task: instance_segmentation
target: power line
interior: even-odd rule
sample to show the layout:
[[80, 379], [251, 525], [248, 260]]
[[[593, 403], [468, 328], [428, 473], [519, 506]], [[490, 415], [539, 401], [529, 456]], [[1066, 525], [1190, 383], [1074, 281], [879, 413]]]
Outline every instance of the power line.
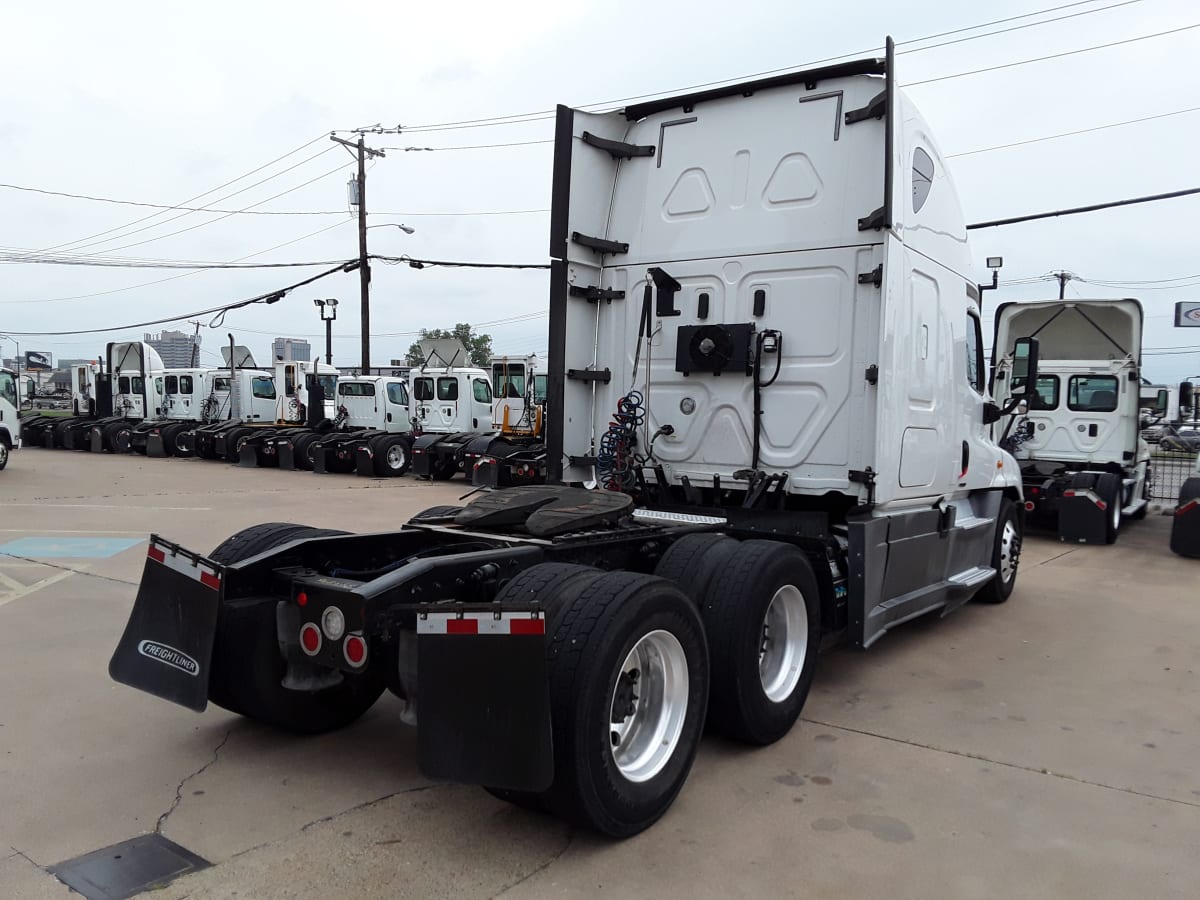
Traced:
[[167, 211], [199, 212], [216, 214], [227, 213], [267, 216], [304, 216], [342, 214], [346, 211], [274, 211], [248, 210], [232, 210], [210, 207], [194, 207], [117, 199], [113, 198], [59, 191], [5, 183], [0, 183], [0, 188], [51, 196], [129, 206], [151, 208]]
[[[197, 271], [190, 271], [176, 275], [124, 287], [82, 295], [32, 300], [0, 300], [0, 304], [19, 304], [68, 302], [122, 293], [195, 275]], [[341, 226], [353, 220], [348, 218], [342, 221], [283, 243], [237, 258], [230, 262], [240, 262], [301, 241]]]
[[1125, 206], [1158, 201], [1200, 194], [1200, 187], [1170, 192], [1061, 210], [1031, 214], [970, 224], [966, 226], [967, 230], [972, 230], [1020, 223], [1048, 218], [1072, 215]]
[[[182, 205], [186, 205], [253, 175], [301, 151], [323, 139], [326, 135], [322, 134], [266, 163], [216, 187], [183, 201]], [[162, 213], [153, 213], [122, 226], [117, 226], [80, 239], [44, 249], [44, 251], [58, 250], [88, 241], [132, 226], [156, 217]]]
[[[610, 107], [634, 101], [687, 92], [799, 70], [880, 51], [881, 47], [875, 47], [810, 61], [804, 63], [672, 89], [590, 103], [580, 104], [577, 108]], [[556, 112], [551, 109], [498, 116], [404, 127], [400, 133], [414, 133], [500, 125], [520, 124], [552, 118]], [[898, 47], [941, 38], [1090, 4], [1097, 0], [1079, 0], [1074, 2], [920, 37], [897, 43]], [[1084, 15], [1110, 8], [1106, 7], [1076, 14]], [[929, 47], [900, 51], [906, 53], [918, 52]], [[1035, 22], [1023, 27], [1033, 27], [1045, 23]], [[975, 36], [980, 38], [991, 36], [991, 33]]]
[[438, 152], [518, 147], [548, 144], [554, 143], [553, 138], [536, 140], [470, 145], [463, 145], [444, 147], [420, 147], [416, 146], [396, 147], [383, 147], [379, 149], [406, 152]]
[[[130, 231], [124, 228], [110, 229], [109, 232], [123, 232], [101, 240], [84, 242], [76, 241], [69, 244], [59, 245], [46, 249], [51, 250], [67, 249], [77, 251], [104, 244], [108, 244], [170, 223], [191, 214], [185, 210], [178, 215]], [[218, 198], [208, 205], [216, 204], [248, 191], [312, 161], [329, 152], [333, 148], [327, 148], [276, 173], [238, 190]], [[157, 217], [161, 213], [156, 213], [137, 221], [143, 221]], [[107, 252], [121, 248], [108, 248]]]
[[1138, 42], [1174, 34], [1200, 27], [1200, 22], [1163, 31], [1107, 43], [1044, 56], [955, 73], [907, 83], [903, 87], [911, 87], [1017, 67], [1039, 62], [1063, 58]]
[[271, 304], [279, 301], [292, 291], [334, 274], [352, 271], [358, 268], [358, 261], [354, 260], [345, 264], [334, 267], [300, 281], [279, 289], [211, 308], [143, 322], [103, 328], [69, 330], [71, 331], [18, 331], [6, 330], [6, 334], [21, 336], [60, 336], [107, 333], [144, 328], [150, 326], [171, 323], [202, 316], [216, 315], [208, 327], [219, 327], [226, 313], [230, 311], [258, 303]]
[[13, 264], [31, 264], [77, 266], [91, 267], [207, 270], [293, 268], [336, 265], [347, 260], [335, 260], [292, 262], [237, 263], [141, 260], [113, 260], [60, 257], [45, 257], [39, 258], [0, 251], [0, 263]]
[[406, 264], [413, 268], [438, 267], [496, 269], [549, 269], [550, 265], [546, 263], [505, 263], [450, 261], [421, 259], [414, 258], [406, 255], [400, 256], [388, 256], [371, 254], [370, 258], [392, 265]]
[[1192, 107], [1175, 111], [1117, 122], [1025, 140], [987, 147], [947, 155], [943, 158], [949, 159], [990, 152], [996, 150], [1005, 149], [1047, 141], [1139, 123], [1181, 115], [1200, 111], [1200, 107]]

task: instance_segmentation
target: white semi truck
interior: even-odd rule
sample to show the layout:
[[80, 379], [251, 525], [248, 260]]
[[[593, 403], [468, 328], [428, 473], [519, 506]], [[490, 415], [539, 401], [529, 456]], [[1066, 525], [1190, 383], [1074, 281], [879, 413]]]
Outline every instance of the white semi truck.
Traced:
[[[435, 507], [392, 532], [360, 535], [274, 522], [238, 532], [205, 556], [155, 534], [130, 619], [109, 666], [114, 679], [199, 711], [210, 702], [283, 729], [311, 734], [351, 724], [388, 688], [406, 699], [422, 767], [432, 777], [481, 784], [499, 796], [621, 838], [648, 828], [670, 807], [687, 778], [705, 726], [748, 744], [768, 744], [788, 734], [806, 701], [821, 649], [840, 641], [867, 648], [890, 629], [925, 613], [944, 614], [973, 598], [1002, 603], [1015, 587], [1022, 539], [1022, 481], [1018, 464], [990, 437], [990, 424], [1008, 414], [988, 397], [976, 285], [958, 198], [928, 125], [897, 87], [890, 39], [888, 55], [641, 103], [602, 115], [558, 107], [552, 177], [550, 339], [546, 442], [552, 483], [483, 493], [465, 507]], [[1037, 338], [1021, 338], [1014, 349], [1028, 384], [1036, 384]]]
[[1008, 396], [1015, 385], [1023, 393], [1030, 387], [1014, 377], [1012, 351], [1017, 338], [1037, 337], [1040, 356], [1037, 376], [1024, 413], [1016, 413], [1002, 424], [1001, 440], [1013, 446], [1025, 486], [1025, 508], [1030, 517], [1056, 526], [1060, 540], [1087, 543], [1114, 543], [1124, 517], [1143, 518], [1148, 510], [1151, 473], [1149, 447], [1140, 435], [1142, 307], [1135, 299], [1115, 300], [1065, 300], [1002, 304], [996, 311], [996, 333], [993, 346], [994, 390], [998, 397]]
[[18, 390], [18, 380], [15, 371], [5, 368], [0, 368], [0, 470], [6, 468], [11, 452], [21, 446], [20, 400]]

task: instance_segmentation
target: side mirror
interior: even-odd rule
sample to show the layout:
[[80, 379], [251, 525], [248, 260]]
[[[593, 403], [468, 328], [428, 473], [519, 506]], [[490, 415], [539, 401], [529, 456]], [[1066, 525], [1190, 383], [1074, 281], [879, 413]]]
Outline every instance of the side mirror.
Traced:
[[1184, 381], [1179, 384], [1179, 393], [1180, 405], [1183, 407], [1189, 407], [1193, 406], [1193, 394], [1194, 388], [1192, 383], [1188, 381]]
[[1038, 364], [1038, 341], [1031, 337], [1023, 337], [1017, 339], [1014, 344], [1014, 359], [1012, 371], [1011, 388], [1013, 398], [1026, 397], [1033, 393], [1036, 384]]

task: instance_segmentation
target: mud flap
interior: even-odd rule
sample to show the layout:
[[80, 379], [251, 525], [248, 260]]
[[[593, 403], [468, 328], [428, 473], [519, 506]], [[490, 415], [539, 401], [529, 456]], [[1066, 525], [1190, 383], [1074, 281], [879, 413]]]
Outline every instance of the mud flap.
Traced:
[[104, 446], [104, 434], [102, 429], [98, 427], [93, 427], [89, 433], [90, 451], [97, 453], [103, 452], [106, 448]]
[[545, 621], [541, 614], [528, 609], [521, 611], [444, 611], [441, 605], [438, 612], [422, 612], [418, 618], [418, 748], [421, 769], [429, 778], [533, 792], [546, 790], [553, 780], [554, 770], [545, 643]]
[[154, 458], [164, 458], [168, 456], [160, 431], [156, 430], [148, 435], [145, 449], [147, 457]]
[[237, 466], [247, 468], [255, 468], [259, 466], [258, 457], [258, 447], [247, 442], [238, 450], [238, 459]]
[[316, 447], [312, 449], [313, 467], [313, 472], [320, 474], [327, 474], [326, 456], [327, 450], [324, 446], [318, 443]]
[[1107, 544], [1107, 527], [1109, 514], [1107, 502], [1091, 488], [1072, 487], [1064, 491], [1059, 506], [1058, 534], [1060, 541], [1087, 544]]
[[366, 443], [358, 447], [356, 452], [355, 465], [356, 475], [362, 477], [375, 477], [374, 462], [374, 455], [372, 450]]
[[482, 456], [473, 465], [471, 474], [473, 486], [478, 487], [497, 488], [501, 486], [501, 474], [500, 469], [501, 461], [491, 456]]
[[278, 460], [278, 468], [286, 470], [296, 470], [293, 444], [291, 438], [277, 440], [276, 448], [276, 452]]
[[1193, 476], [1186, 480], [1181, 490], [1179, 502], [1174, 512], [1170, 543], [1170, 549], [1175, 553], [1185, 557], [1200, 558], [1200, 476]]
[[211, 658], [221, 598], [222, 567], [152, 534], [142, 579], [131, 615], [109, 665], [109, 674], [114, 680], [199, 712], [206, 709]]
[[432, 471], [435, 458], [432, 448], [443, 436], [439, 434], [430, 434], [418, 437], [413, 444], [411, 452], [412, 458], [410, 471], [413, 475], [429, 479], [432, 475]]

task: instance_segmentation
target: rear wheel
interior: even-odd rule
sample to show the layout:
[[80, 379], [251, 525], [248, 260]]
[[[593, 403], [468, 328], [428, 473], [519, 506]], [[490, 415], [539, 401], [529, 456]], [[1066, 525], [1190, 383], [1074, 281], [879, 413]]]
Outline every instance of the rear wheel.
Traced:
[[675, 583], [698, 605], [703, 602], [705, 592], [714, 575], [730, 558], [738, 545], [737, 541], [725, 535], [705, 533], [687, 535], [671, 544], [656, 566], [654, 574]]
[[692, 602], [675, 586], [655, 576], [614, 571], [582, 584], [570, 602], [563, 604], [547, 648], [556, 778], [544, 797], [547, 808], [565, 818], [613, 837], [627, 837], [646, 829], [664, 814], [676, 797], [691, 768], [702, 732], [709, 689], [709, 666], [703, 626]]
[[992, 580], [976, 593], [974, 599], [989, 603], [1003, 603], [1010, 597], [1015, 585], [1022, 541], [1021, 525], [1014, 503], [1005, 497], [1001, 502], [997, 518], [991, 564], [996, 573]]
[[298, 469], [312, 471], [312, 463], [309, 453], [310, 446], [322, 437], [316, 433], [307, 433], [292, 439], [293, 457], [293, 464]]
[[430, 471], [431, 477], [435, 480], [448, 480], [454, 476], [458, 469], [457, 461], [454, 455], [439, 454], [431, 449], [425, 452], [433, 454]]
[[131, 440], [130, 438], [131, 426], [124, 422], [116, 422], [106, 426], [105, 431], [106, 442], [113, 453], [129, 453]]
[[408, 470], [411, 464], [411, 443], [407, 438], [401, 435], [388, 435], [375, 440], [373, 447], [373, 466], [376, 475], [391, 477], [402, 475]]
[[1096, 480], [1095, 491], [1107, 504], [1106, 534], [1105, 539], [1107, 544], [1114, 544], [1117, 538], [1122, 519], [1123, 491], [1122, 477], [1113, 473], [1103, 473]]
[[224, 444], [224, 459], [229, 462], [236, 463], [239, 457], [240, 444], [243, 439], [253, 434], [253, 430], [246, 427], [237, 427], [226, 433]]
[[753, 744], [769, 745], [786, 734], [799, 716], [813, 681], [820, 642], [820, 605], [818, 584], [807, 556], [797, 548], [779, 542], [757, 540], [743, 542], [709, 584], [703, 599], [702, 613], [712, 658], [712, 690], [709, 713], [713, 725], [727, 736]]
[[3, 470], [7, 466], [10, 453], [9, 441], [7, 436], [0, 436], [0, 470]]
[[[318, 734], [349, 725], [367, 711], [384, 691], [385, 671], [377, 664], [358, 674], [343, 674], [341, 683], [316, 691], [291, 690], [281, 685], [289, 666], [279, 650], [276, 617], [277, 597], [250, 597], [227, 602], [221, 607], [213, 651], [209, 690], [209, 701], [233, 712], [293, 733]], [[287, 523], [268, 523], [248, 528], [229, 537], [208, 556], [213, 561], [226, 564], [244, 560], [294, 540], [346, 534], [345, 532]]]

